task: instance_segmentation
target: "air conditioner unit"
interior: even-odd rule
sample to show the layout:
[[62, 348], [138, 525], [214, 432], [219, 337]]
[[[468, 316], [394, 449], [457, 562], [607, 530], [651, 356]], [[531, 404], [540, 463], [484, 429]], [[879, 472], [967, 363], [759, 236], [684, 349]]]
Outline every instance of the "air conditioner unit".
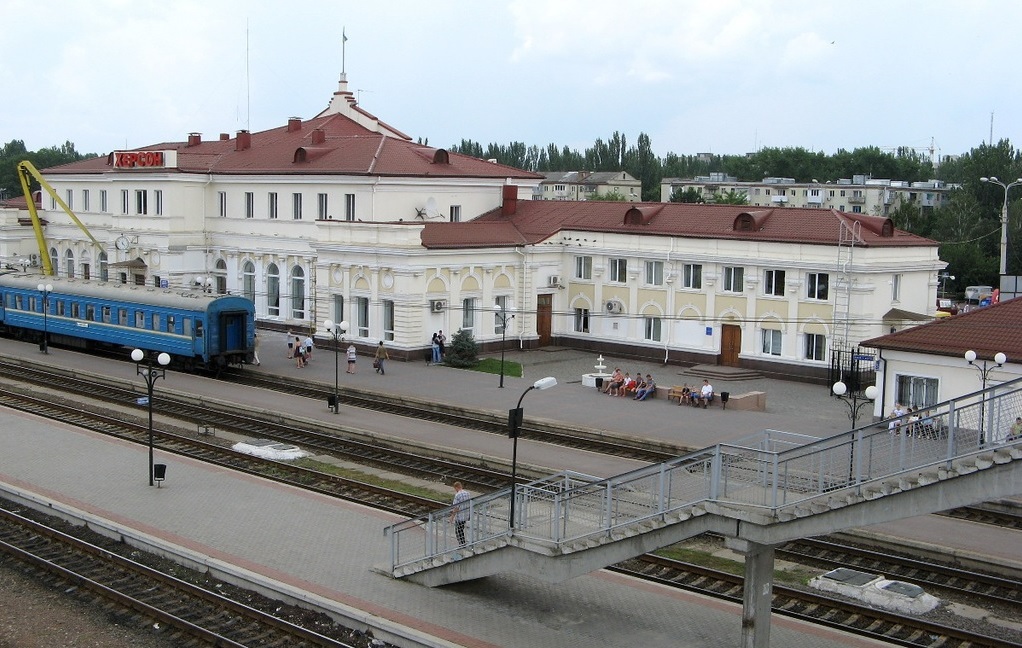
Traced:
[[561, 277], [558, 275], [552, 275], [548, 277], [548, 287], [559, 287], [561, 283]]
[[32, 267], [38, 267], [40, 262], [39, 263], [39, 258], [38, 254], [30, 254], [30, 263]]
[[435, 313], [436, 312], [441, 312], [446, 309], [448, 304], [447, 300], [431, 300], [431, 311]]
[[623, 312], [623, 305], [619, 302], [611, 300], [606, 302], [606, 312], [615, 314]]

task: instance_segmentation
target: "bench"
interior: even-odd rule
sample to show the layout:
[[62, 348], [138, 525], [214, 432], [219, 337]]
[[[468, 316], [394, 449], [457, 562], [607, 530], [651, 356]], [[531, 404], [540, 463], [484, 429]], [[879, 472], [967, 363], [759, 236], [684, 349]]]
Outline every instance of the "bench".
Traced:
[[675, 385], [670, 388], [667, 395], [667, 399], [670, 401], [671, 400], [677, 399], [680, 406], [681, 403], [682, 393], [683, 387]]

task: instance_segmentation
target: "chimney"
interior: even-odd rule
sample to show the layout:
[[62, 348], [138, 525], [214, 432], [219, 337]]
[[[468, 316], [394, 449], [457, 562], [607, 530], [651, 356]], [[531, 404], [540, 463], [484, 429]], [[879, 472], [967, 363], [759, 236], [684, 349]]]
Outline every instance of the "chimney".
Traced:
[[251, 146], [251, 133], [246, 130], [240, 130], [237, 132], [236, 151], [241, 151], [248, 150]]
[[311, 142], [313, 145], [322, 144], [325, 140], [325, 130], [318, 128], [312, 131], [312, 138]]
[[502, 188], [502, 203], [501, 216], [510, 216], [515, 214], [517, 210], [517, 200], [518, 190], [517, 186], [511, 185], [504, 185]]
[[201, 144], [201, 133], [194, 132], [188, 134], [187, 145], [188, 147], [195, 146]]
[[219, 138], [220, 141], [227, 141], [231, 138], [230, 137], [228, 133], [220, 133]]
[[287, 128], [287, 132], [296, 132], [301, 130], [302, 125], [301, 118], [297, 117], [292, 117], [288, 119]]

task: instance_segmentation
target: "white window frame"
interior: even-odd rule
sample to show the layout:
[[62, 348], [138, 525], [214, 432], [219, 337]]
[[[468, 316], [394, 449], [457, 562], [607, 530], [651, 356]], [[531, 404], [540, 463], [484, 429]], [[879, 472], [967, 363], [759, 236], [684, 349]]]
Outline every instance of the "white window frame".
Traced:
[[108, 195], [107, 190], [100, 190], [100, 213], [108, 213]]
[[218, 194], [218, 209], [220, 217], [227, 217], [227, 193], [224, 191], [220, 191]]
[[825, 362], [827, 359], [827, 337], [822, 334], [816, 334], [806, 333], [804, 335], [803, 356], [805, 360], [820, 362]]
[[664, 265], [663, 261], [653, 261], [647, 260], [645, 263], [645, 282], [647, 285], [660, 286], [664, 285]]
[[296, 192], [292, 194], [292, 216], [293, 220], [302, 220], [302, 193]]
[[702, 287], [701, 275], [702, 271], [702, 264], [689, 264], [687, 263], [683, 265], [683, 288], [690, 289], [701, 289]]
[[66, 192], [66, 198], [65, 196], [66, 203], [69, 209], [73, 211], [74, 207], [74, 201], [73, 199], [74, 193], [73, 189], [67, 189]]
[[575, 279], [592, 280], [592, 267], [593, 257], [588, 255], [575, 256]]
[[154, 195], [155, 207], [155, 214], [159, 216], [163, 215], [164, 208], [163, 201], [163, 190], [156, 189], [158, 190], [153, 190]]
[[328, 219], [328, 208], [329, 202], [327, 193], [317, 193], [318, 219], [323, 220]]
[[896, 303], [901, 301], [901, 291], [903, 274], [894, 274], [892, 277], [892, 281], [891, 285], [892, 289], [892, 302]]
[[623, 283], [627, 283], [627, 259], [623, 258], [611, 258], [609, 261], [609, 269], [610, 267], [609, 278], [609, 282]]
[[829, 297], [829, 273], [807, 273], [806, 278], [806, 298], [812, 300], [827, 301]]
[[785, 270], [768, 269], [764, 271], [763, 294], [767, 296], [783, 297], [785, 288]]
[[648, 316], [644, 318], [644, 340], [654, 342], [658, 342], [662, 341], [663, 328], [662, 327], [662, 318], [657, 316]]
[[250, 219], [254, 218], [254, 192], [244, 192], [245, 204], [245, 218]]
[[138, 215], [144, 215], [148, 214], [148, 191], [143, 189], [137, 189], [135, 192], [135, 213]]
[[450, 222], [461, 222], [461, 205], [450, 205]]
[[383, 314], [383, 332], [385, 341], [393, 341], [395, 338], [395, 304], [394, 300], [382, 300]]
[[82, 189], [82, 212], [90, 212], [90, 191], [87, 189]]
[[355, 308], [357, 335], [362, 338], [368, 338], [370, 331], [370, 301], [368, 297], [355, 297]]
[[345, 220], [351, 222], [356, 221], [356, 212], [355, 193], [347, 193], [345, 196]]
[[278, 194], [275, 192], [268, 192], [267, 206], [268, 212], [268, 219], [273, 220], [278, 219]]
[[744, 267], [740, 266], [725, 266], [723, 269], [723, 291], [731, 293], [742, 293], [744, 290]]
[[130, 203], [129, 196], [129, 192], [126, 188], [121, 191], [121, 213], [125, 215], [129, 214]]
[[782, 356], [783, 338], [782, 331], [775, 329], [762, 329], [762, 353], [765, 355]]
[[502, 334], [506, 332], [507, 323], [512, 320], [511, 305], [511, 299], [509, 295], [495, 295], [494, 334]]
[[589, 309], [583, 308], [574, 308], [574, 331], [578, 333], [590, 333], [590, 313]]
[[462, 324], [461, 328], [465, 330], [474, 331], [476, 314], [476, 299], [471, 297], [462, 299]]

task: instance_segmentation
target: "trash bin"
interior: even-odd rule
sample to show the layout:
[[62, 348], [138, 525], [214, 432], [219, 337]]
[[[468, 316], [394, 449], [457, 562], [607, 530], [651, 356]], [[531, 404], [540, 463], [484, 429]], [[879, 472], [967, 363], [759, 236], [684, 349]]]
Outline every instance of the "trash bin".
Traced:
[[333, 410], [337, 412], [338, 405], [338, 401], [337, 396], [332, 394], [327, 396], [328, 407]]
[[161, 482], [166, 479], [167, 464], [153, 464], [153, 479], [157, 482], [157, 486], [160, 487]]
[[730, 395], [729, 391], [721, 391], [720, 397], [722, 405], [722, 409], [726, 409], [726, 405], [729, 399]]
[[602, 391], [602, 390], [604, 379], [603, 377], [596, 377], [595, 380], [595, 384], [596, 388], [598, 391]]

